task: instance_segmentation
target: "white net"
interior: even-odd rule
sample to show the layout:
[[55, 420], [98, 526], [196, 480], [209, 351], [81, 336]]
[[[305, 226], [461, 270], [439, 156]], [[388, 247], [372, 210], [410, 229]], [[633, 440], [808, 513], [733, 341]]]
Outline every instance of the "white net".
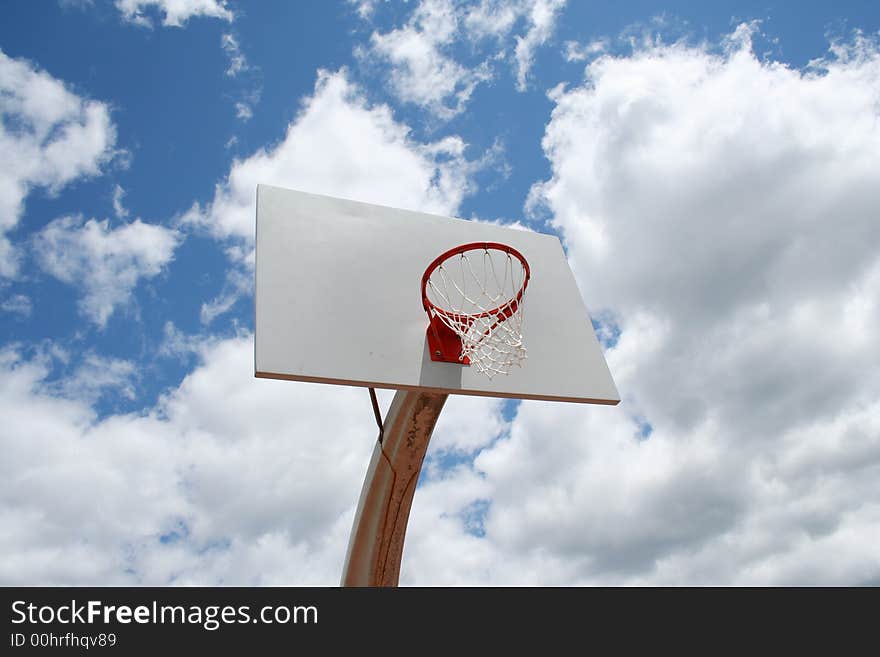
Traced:
[[451, 256], [434, 269], [427, 281], [426, 292], [429, 301], [436, 306], [429, 311], [460, 337], [462, 346], [460, 361], [467, 357], [471, 365], [490, 379], [499, 374], [508, 374], [513, 365], [519, 366], [526, 357], [526, 349], [522, 343], [523, 301], [520, 293], [527, 278], [526, 270], [519, 259], [500, 249], [489, 247], [472, 249]]

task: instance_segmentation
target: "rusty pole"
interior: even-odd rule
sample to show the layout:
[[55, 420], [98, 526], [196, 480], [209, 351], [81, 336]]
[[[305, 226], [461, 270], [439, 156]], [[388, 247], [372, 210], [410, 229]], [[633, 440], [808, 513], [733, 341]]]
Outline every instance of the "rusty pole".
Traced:
[[414, 493], [427, 447], [436, 422], [447, 398], [448, 394], [398, 390], [381, 429], [364, 482], [350, 538], [342, 579], [342, 586], [397, 586], [406, 529]]

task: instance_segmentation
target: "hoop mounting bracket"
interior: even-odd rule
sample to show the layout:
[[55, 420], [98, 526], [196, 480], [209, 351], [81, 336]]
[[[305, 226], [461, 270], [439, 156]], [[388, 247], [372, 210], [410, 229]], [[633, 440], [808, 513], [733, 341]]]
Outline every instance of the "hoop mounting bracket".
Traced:
[[431, 360], [437, 362], [447, 362], [462, 365], [470, 365], [470, 359], [466, 356], [461, 359], [462, 345], [460, 337], [434, 314], [427, 329], [427, 339]]

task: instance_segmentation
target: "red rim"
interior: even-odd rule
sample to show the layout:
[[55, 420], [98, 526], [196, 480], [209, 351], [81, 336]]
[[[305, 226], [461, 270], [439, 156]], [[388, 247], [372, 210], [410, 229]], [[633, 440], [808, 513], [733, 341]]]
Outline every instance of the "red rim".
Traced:
[[[424, 310], [430, 314], [432, 309], [437, 313], [452, 319], [465, 320], [470, 320], [503, 314], [506, 320], [516, 311], [528, 284], [530, 277], [530, 269], [527, 261], [521, 253], [512, 247], [501, 243], [493, 242], [472, 242], [452, 248], [438, 256], [427, 268], [422, 277], [421, 290]], [[472, 250], [488, 250], [491, 249], [502, 251], [518, 259], [524, 268], [525, 276], [522, 286], [516, 295], [514, 299], [495, 308], [478, 314], [456, 313], [445, 310], [435, 305], [428, 299], [426, 291], [428, 281], [432, 273], [444, 262], [453, 256]]]

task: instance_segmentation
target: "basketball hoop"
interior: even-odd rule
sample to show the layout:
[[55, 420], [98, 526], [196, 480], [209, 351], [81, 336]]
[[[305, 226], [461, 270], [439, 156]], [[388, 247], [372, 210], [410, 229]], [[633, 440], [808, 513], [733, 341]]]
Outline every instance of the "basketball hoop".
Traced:
[[497, 374], [508, 374], [513, 365], [519, 366], [526, 357], [526, 349], [522, 344], [523, 298], [530, 276], [529, 262], [517, 250], [504, 244], [492, 242], [475, 242], [458, 246], [443, 253], [428, 266], [422, 278], [421, 292], [424, 308], [430, 320], [427, 335], [432, 360], [471, 365], [490, 379]]

